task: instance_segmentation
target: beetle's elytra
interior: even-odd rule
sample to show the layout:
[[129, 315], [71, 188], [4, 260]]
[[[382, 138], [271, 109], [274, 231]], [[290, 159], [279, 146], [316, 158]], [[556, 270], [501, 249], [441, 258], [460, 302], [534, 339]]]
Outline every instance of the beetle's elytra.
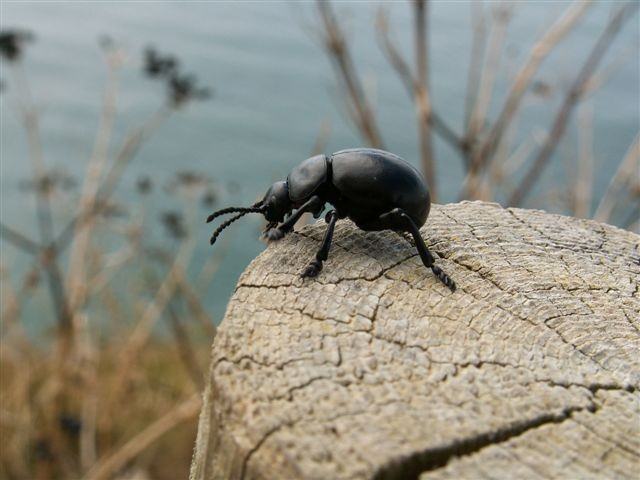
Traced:
[[322, 213], [327, 203], [334, 207], [325, 216], [328, 226], [320, 248], [311, 262], [301, 273], [301, 277], [314, 277], [319, 273], [328, 257], [336, 221], [342, 218], [349, 218], [361, 229], [367, 231], [391, 230], [410, 233], [423, 263], [453, 292], [456, 288], [455, 282], [434, 263], [434, 259], [420, 235], [419, 228], [426, 222], [430, 209], [430, 195], [428, 187], [420, 172], [400, 157], [385, 151], [367, 148], [358, 148], [339, 151], [331, 155], [317, 155], [302, 162], [291, 171], [286, 180], [277, 182], [270, 187], [261, 201], [250, 207], [230, 207], [215, 212], [208, 217], [207, 222], [227, 213], [239, 213], [222, 224], [212, 235], [210, 243], [214, 243], [221, 232], [233, 222], [248, 213], [262, 213], [268, 222], [264, 235], [270, 241], [278, 240], [291, 231], [295, 224], [304, 213], [311, 212], [317, 219]]

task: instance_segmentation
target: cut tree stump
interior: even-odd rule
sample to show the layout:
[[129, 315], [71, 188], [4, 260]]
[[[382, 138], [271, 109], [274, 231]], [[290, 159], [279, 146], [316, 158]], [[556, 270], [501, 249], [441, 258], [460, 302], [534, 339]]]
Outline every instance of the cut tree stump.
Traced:
[[205, 393], [191, 475], [192, 480], [235, 479], [626, 478], [637, 478], [640, 471], [640, 236], [608, 225], [533, 210], [505, 209], [492, 203], [466, 202], [434, 207], [422, 234], [437, 258], [436, 263], [458, 283], [457, 293], [452, 293], [423, 266], [412, 244], [393, 232], [362, 232], [347, 220], [338, 222], [330, 257], [318, 278], [301, 280], [299, 274], [316, 252], [326, 224], [311, 225], [273, 245], [253, 261], [241, 277], [213, 345], [212, 363]]

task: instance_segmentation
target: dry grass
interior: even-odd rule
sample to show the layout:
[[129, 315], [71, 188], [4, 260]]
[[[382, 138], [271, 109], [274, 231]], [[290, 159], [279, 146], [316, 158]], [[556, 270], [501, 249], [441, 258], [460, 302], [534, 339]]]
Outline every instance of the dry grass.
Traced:
[[[195, 435], [196, 419], [200, 398], [197, 388], [185, 372], [174, 342], [155, 338], [147, 344], [130, 370], [126, 388], [114, 396], [113, 387], [121, 383], [119, 361], [121, 346], [117, 340], [128, 334], [125, 329], [122, 333], [115, 332], [96, 346], [95, 375], [90, 385], [86, 382], [81, 365], [66, 374], [70, 377], [61, 380], [55, 351], [33, 346], [29, 348], [3, 345], [0, 365], [2, 400], [1, 433], [3, 446], [0, 458], [0, 475], [4, 478], [111, 478], [128, 468], [149, 473], [152, 478], [165, 479], [185, 478], [188, 469]], [[87, 467], [82, 465], [81, 436], [88, 424], [84, 413], [87, 396], [95, 400], [93, 424], [96, 461]], [[195, 351], [202, 365], [206, 361], [208, 346], [204, 343]]]
[[[0, 435], [0, 477], [25, 479], [74, 478], [99, 479], [118, 478], [132, 472], [139, 476], [160, 479], [184, 478], [188, 472], [208, 352], [215, 332], [214, 324], [199, 300], [203, 288], [215, 273], [218, 256], [203, 265], [199, 284], [192, 283], [185, 273], [191, 262], [194, 245], [194, 207], [189, 201], [183, 202], [184, 214], [174, 213], [164, 223], [178, 247], [174, 250], [146, 243], [144, 210], [137, 206], [138, 215], [115, 220], [108, 215], [117, 186], [142, 145], [173, 112], [192, 99], [205, 98], [204, 89], [195, 89], [196, 96], [191, 98], [178, 70], [170, 71], [173, 90], [155, 112], [127, 135], [120, 146], [112, 146], [111, 132], [116, 110], [118, 75], [123, 55], [112, 43], [104, 50], [108, 73], [100, 124], [72, 218], [56, 237], [53, 219], [55, 184], [40, 143], [39, 113], [31, 98], [19, 55], [7, 60], [19, 87], [11, 90], [27, 133], [32, 169], [32, 189], [37, 201], [36, 215], [40, 236], [37, 241], [9, 226], [1, 224], [0, 235], [31, 258], [32, 266], [22, 281], [14, 282], [10, 270], [2, 270], [2, 335], [0, 346]], [[56, 327], [53, 332], [26, 333], [25, 310], [32, 297], [42, 287], [49, 289], [53, 308], [42, 315], [53, 315]], [[181, 174], [177, 181], [193, 201], [203, 186], [199, 175]], [[98, 239], [106, 234], [119, 237], [119, 247], [113, 252]], [[128, 281], [125, 289], [117, 281], [124, 276]], [[156, 328], [165, 319], [168, 328]], [[38, 323], [50, 324], [48, 317]]]

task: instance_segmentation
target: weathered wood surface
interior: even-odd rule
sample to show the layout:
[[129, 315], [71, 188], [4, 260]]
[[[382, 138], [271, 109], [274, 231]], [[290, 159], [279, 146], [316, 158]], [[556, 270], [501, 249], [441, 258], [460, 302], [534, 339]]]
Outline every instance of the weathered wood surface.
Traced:
[[458, 291], [452, 294], [423, 267], [412, 246], [392, 232], [363, 233], [347, 221], [339, 221], [330, 258], [318, 279], [303, 281], [297, 277], [317, 248], [325, 225], [311, 225], [268, 248], [243, 273], [215, 341], [191, 476], [192, 480], [230, 479], [494, 478], [637, 478], [640, 471], [640, 291], [640, 236], [607, 225], [530, 210], [505, 209], [493, 204], [465, 203], [434, 207], [422, 234], [440, 258], [437, 263], [457, 281]]

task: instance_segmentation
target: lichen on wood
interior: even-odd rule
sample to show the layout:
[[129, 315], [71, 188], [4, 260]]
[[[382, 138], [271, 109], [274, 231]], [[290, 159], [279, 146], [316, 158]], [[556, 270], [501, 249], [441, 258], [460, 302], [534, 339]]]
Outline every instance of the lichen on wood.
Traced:
[[495, 204], [467, 202], [434, 207], [422, 233], [439, 264], [456, 282], [459, 290], [453, 294], [422, 265], [413, 246], [394, 232], [362, 232], [347, 220], [338, 223], [330, 256], [318, 278], [301, 280], [298, 276], [318, 247], [325, 224], [311, 225], [273, 245], [253, 261], [241, 277], [215, 340], [190, 480], [233, 479], [374, 479], [507, 478], [635, 478], [640, 468], [640, 236], [608, 225], [531, 210], [505, 209]]

